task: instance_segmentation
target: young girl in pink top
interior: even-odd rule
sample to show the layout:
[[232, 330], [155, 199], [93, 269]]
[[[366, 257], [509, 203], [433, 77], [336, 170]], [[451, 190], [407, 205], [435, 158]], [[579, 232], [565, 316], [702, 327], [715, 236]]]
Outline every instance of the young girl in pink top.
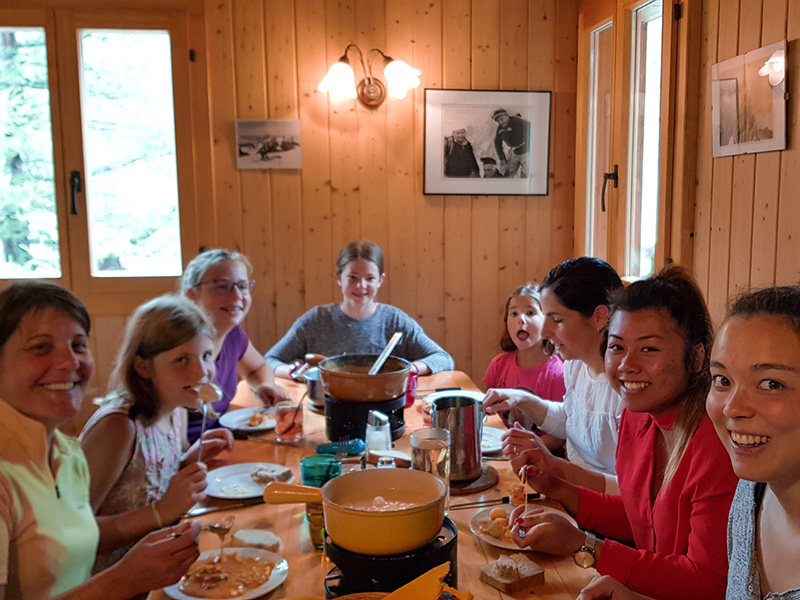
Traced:
[[[538, 286], [527, 284], [512, 292], [506, 301], [504, 317], [505, 326], [500, 342], [500, 348], [505, 351], [492, 359], [483, 378], [484, 383], [490, 388], [525, 388], [545, 400], [562, 401], [565, 391], [563, 361], [554, 354], [555, 349], [552, 343], [541, 335], [545, 317], [540, 303]], [[533, 421], [521, 410], [515, 407], [500, 414], [507, 427], [519, 422], [523, 428], [537, 432], [549, 450], [554, 450], [563, 446], [563, 439], [540, 432]]]
[[203, 458], [208, 459], [232, 447], [232, 433], [224, 428], [209, 430], [189, 448], [187, 438], [187, 410], [199, 406], [198, 387], [214, 378], [213, 350], [214, 328], [204, 310], [187, 298], [179, 295], [165, 295], [149, 301], [138, 308], [130, 319], [109, 387], [111, 391], [85, 426], [81, 436], [81, 445], [86, 456], [91, 477], [90, 498], [101, 532], [101, 541], [95, 570], [108, 567], [121, 558], [129, 546], [149, 531], [177, 521], [194, 503], [205, 497], [206, 466], [197, 461], [199, 448], [203, 444]]

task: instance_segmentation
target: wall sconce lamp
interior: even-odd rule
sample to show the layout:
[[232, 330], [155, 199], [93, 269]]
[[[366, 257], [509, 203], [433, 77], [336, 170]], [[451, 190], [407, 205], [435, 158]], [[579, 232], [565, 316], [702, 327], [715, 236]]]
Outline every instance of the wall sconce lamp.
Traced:
[[[419, 86], [421, 71], [415, 69], [402, 61], [393, 59], [375, 47], [368, 52], [366, 62], [359, 47], [354, 44], [349, 44], [340, 58], [330, 69], [318, 86], [319, 91], [329, 93], [329, 98], [335, 102], [349, 98], [358, 100], [365, 107], [371, 109], [379, 107], [386, 98], [388, 85], [388, 95], [394, 98], [401, 99], [407, 95], [408, 90]], [[347, 55], [350, 50], [356, 54], [363, 70], [364, 76], [356, 88], [354, 72]], [[372, 74], [372, 63], [378, 55], [383, 60], [386, 85]]]
[[775, 86], [781, 83], [785, 76], [785, 55], [783, 50], [776, 50], [759, 70], [758, 73], [761, 76], [768, 76], [770, 85]]

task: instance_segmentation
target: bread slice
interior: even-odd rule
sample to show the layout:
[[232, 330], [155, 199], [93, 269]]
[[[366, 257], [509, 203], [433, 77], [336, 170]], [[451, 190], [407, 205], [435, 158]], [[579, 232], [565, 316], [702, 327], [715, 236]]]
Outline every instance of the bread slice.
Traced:
[[280, 538], [271, 532], [259, 529], [243, 529], [235, 532], [233, 538], [235, 547], [250, 547], [263, 549], [275, 553], [279, 553], [281, 542]]
[[292, 476], [292, 470], [288, 467], [282, 465], [270, 464], [263, 464], [251, 472], [250, 475], [254, 482], [264, 485], [274, 481], [283, 482], [288, 481]]
[[523, 554], [514, 554], [501, 557], [481, 568], [480, 579], [503, 592], [509, 594], [537, 585], [544, 584], [544, 571]]

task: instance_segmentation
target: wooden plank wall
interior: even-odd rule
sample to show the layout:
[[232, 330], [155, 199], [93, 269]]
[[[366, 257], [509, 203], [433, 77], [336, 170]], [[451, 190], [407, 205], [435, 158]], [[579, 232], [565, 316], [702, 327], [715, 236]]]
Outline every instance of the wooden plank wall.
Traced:
[[[387, 256], [387, 279], [378, 299], [404, 309], [454, 355], [457, 367], [479, 382], [490, 359], [498, 352], [502, 308], [509, 291], [529, 280], [540, 280], [551, 266], [572, 255], [577, 35], [577, 1], [545, 0], [466, 1], [462, 0], [329, 0], [207, 0], [206, 5], [206, 62], [209, 87], [213, 203], [199, 209], [204, 246], [228, 246], [243, 251], [253, 262], [257, 284], [246, 329], [257, 348], [264, 351], [309, 307], [341, 298], [333, 279], [335, 254], [350, 240], [368, 237], [382, 246]], [[462, 89], [553, 90], [549, 197], [423, 196], [424, 87]], [[422, 86], [402, 101], [391, 100], [372, 112], [353, 102], [333, 106], [315, 87], [349, 42], [357, 43], [365, 54], [373, 46], [422, 70]], [[236, 171], [234, 125], [236, 119], [301, 119], [304, 167], [297, 171]]]
[[[706, 0], [703, 4], [703, 22], [699, 133], [698, 137], [695, 239], [693, 268], [707, 296], [712, 316], [718, 322], [723, 314], [727, 298], [738, 289], [749, 286], [795, 283], [800, 279], [800, 239], [797, 234], [797, 224], [800, 219], [800, 205], [797, 201], [797, 191], [800, 186], [800, 151], [797, 147], [796, 136], [800, 90], [797, 54], [800, 31], [800, 0]], [[789, 94], [787, 124], [788, 149], [784, 151], [718, 158], [711, 157], [711, 67], [715, 63], [778, 41], [789, 39], [787, 78]]]

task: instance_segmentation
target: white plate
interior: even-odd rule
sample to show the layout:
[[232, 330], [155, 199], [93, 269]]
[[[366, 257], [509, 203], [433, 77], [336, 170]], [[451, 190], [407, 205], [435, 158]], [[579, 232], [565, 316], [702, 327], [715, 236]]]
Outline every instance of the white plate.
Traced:
[[251, 407], [230, 411], [222, 415], [219, 420], [220, 424], [229, 429], [250, 432], [260, 432], [275, 429], [276, 421], [272, 414], [268, 415], [266, 419], [259, 425], [255, 426], [248, 425], [250, 417], [256, 412], [263, 409], [256, 407]]
[[[207, 487], [205, 491], [207, 495], [215, 498], [228, 499], [256, 498], [262, 496], [265, 486], [256, 482], [251, 478], [250, 473], [263, 466], [269, 465], [271, 463], [239, 463], [218, 468], [209, 472], [206, 477]], [[294, 479], [293, 475], [288, 481], [290, 482]]]
[[[527, 551], [532, 549], [527, 547], [521, 548], [512, 541], [502, 540], [480, 531], [479, 524], [490, 520], [489, 516], [492, 510], [499, 507], [505, 511], [508, 516], [516, 507], [509, 505], [498, 505], [500, 506], [489, 507], [478, 512], [470, 519], [470, 529], [474, 535], [488, 544], [504, 549], [520, 551]], [[577, 526], [573, 518], [568, 514], [558, 510], [548, 507], [529, 502], [529, 507], [534, 508], [540, 508], [545, 512], [552, 512], [560, 514]]]
[[484, 426], [481, 443], [481, 449], [483, 454], [501, 452], [502, 447], [501, 437], [505, 431], [497, 428]]
[[[275, 565], [268, 581], [258, 587], [235, 598], [235, 600], [251, 600], [262, 596], [276, 589], [286, 580], [289, 568], [287, 560], [277, 554], [262, 549], [242, 547], [244, 548], [224, 548], [224, 554], [235, 552], [243, 556], [253, 556], [272, 561]], [[167, 595], [176, 600], [205, 600], [205, 599], [187, 595], [180, 590], [180, 582], [167, 587], [163, 590]], [[212, 550], [201, 553], [199, 560], [204, 560], [219, 550]]]

